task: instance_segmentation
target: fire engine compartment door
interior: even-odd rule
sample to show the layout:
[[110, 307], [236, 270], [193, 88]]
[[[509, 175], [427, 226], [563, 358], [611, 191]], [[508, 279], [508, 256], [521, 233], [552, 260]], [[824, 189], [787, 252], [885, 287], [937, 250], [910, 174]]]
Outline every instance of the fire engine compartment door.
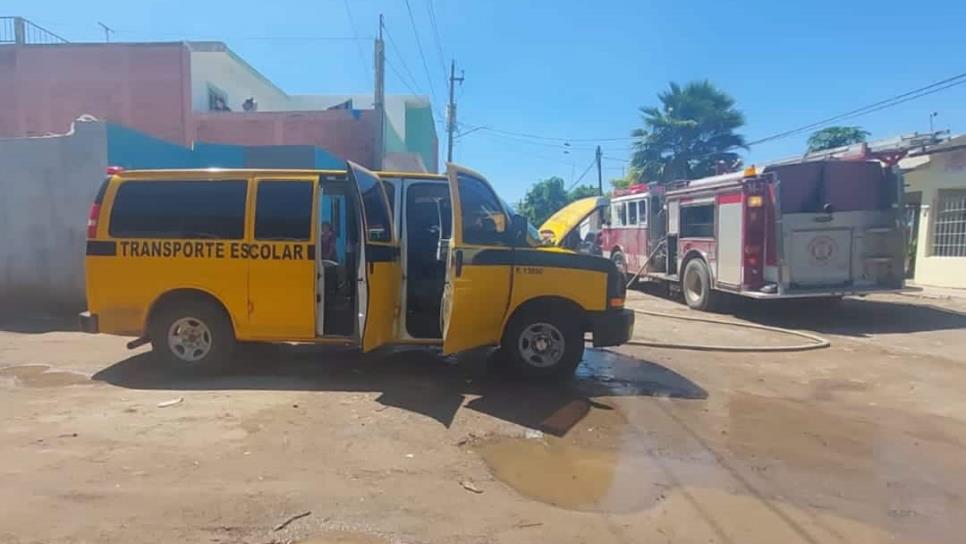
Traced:
[[814, 228], [810, 217], [797, 217], [809, 220], [810, 225], [794, 225], [796, 217], [792, 215], [783, 217], [786, 226], [791, 232], [784, 246], [789, 265], [789, 281], [791, 289], [847, 286], [851, 284], [852, 274], [852, 228]]
[[358, 329], [362, 351], [368, 352], [394, 340], [395, 322], [398, 313], [401, 278], [398, 241], [393, 232], [391, 211], [383, 182], [373, 173], [349, 161], [346, 166], [351, 180], [357, 189], [362, 218], [360, 243], [362, 247], [358, 277]]
[[452, 233], [448, 245], [446, 279], [444, 286], [441, 315], [443, 336], [443, 354], [449, 354], [499, 343], [502, 335], [502, 327], [509, 302], [512, 280], [514, 252], [511, 239], [509, 214], [488, 182], [479, 174], [450, 163], [447, 168], [452, 207]]
[[741, 283], [743, 259], [743, 208], [741, 192], [716, 195], [718, 221], [717, 219], [717, 238], [716, 281], [736, 287]]

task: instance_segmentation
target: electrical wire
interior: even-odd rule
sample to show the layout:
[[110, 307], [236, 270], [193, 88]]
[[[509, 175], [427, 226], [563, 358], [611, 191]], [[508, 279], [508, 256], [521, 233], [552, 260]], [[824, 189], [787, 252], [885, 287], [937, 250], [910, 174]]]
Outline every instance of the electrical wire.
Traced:
[[417, 47], [422, 63], [434, 104], [437, 102], [433, 82], [429, 72], [428, 65], [424, 53], [412, 9], [411, 4], [409, 0], [405, 0], [405, 2], [413, 31], [416, 41]]
[[386, 60], [386, 64], [390, 67], [391, 70], [403, 84], [404, 86], [412, 92], [412, 94], [417, 95], [422, 94], [412, 87], [403, 75], [399, 72], [395, 66], [387, 56]]
[[359, 37], [353, 18], [349, 2], [349, 0], [344, 0], [344, 4], [351, 29], [356, 40], [355, 42], [361, 63], [365, 79], [372, 85], [372, 77], [367, 66], [366, 57], [359, 42]]
[[444, 81], [447, 80], [447, 75], [445, 61], [445, 57], [441, 43], [440, 35], [434, 7], [433, 4], [433, 0], [426, 0], [427, 9], [433, 32], [434, 39], [443, 75]]
[[597, 162], [595, 157], [590, 163], [580, 176], [568, 187], [567, 192], [572, 191], [580, 182]]
[[[394, 52], [404, 72], [409, 78], [413, 85], [411, 88], [421, 89], [421, 88], [416, 77], [412, 73], [408, 66], [400, 49], [394, 40], [393, 35], [388, 29], [384, 27], [384, 32], [388, 39], [391, 48]], [[415, 93], [419, 95], [424, 93]]]
[[747, 143], [748, 146], [754, 145], [793, 135], [828, 124], [853, 118], [884, 109], [965, 83], [966, 83], [966, 73], [962, 73], [914, 90], [910, 91], [834, 116], [793, 129], [785, 131]]

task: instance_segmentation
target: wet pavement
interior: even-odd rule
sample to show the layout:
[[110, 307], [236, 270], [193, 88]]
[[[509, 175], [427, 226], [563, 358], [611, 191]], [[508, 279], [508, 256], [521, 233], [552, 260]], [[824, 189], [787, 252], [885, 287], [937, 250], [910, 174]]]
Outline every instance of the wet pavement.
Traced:
[[[575, 379], [561, 383], [522, 382], [500, 371], [485, 354], [456, 360], [418, 349], [364, 357], [353, 351], [290, 346], [242, 352], [230, 373], [190, 379], [156, 366], [143, 350], [127, 352], [123, 339], [21, 327], [0, 334], [0, 542], [287, 542], [359, 544], [409, 542], [578, 542], [795, 543], [962, 542], [966, 508], [966, 330], [959, 310], [878, 299], [847, 301], [847, 318], [782, 318], [795, 326], [830, 336], [831, 349], [804, 353], [730, 354], [632, 348], [588, 350]], [[658, 321], [647, 324], [645, 333], [678, 342], [698, 338], [720, 343], [777, 342], [756, 332]], [[687, 312], [669, 301], [634, 294], [631, 301], [660, 311]], [[738, 310], [728, 318], [764, 320], [766, 314]], [[279, 530], [272, 529], [296, 512], [312, 512]]]

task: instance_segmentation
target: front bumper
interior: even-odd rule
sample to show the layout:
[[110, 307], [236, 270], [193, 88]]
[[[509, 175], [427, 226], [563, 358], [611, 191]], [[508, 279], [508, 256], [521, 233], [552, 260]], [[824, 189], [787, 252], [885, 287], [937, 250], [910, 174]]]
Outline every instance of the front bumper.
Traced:
[[635, 320], [635, 315], [633, 311], [628, 309], [618, 309], [595, 313], [591, 318], [591, 329], [594, 347], [616, 346], [626, 343], [632, 336]]
[[78, 315], [80, 329], [82, 332], [93, 333], [99, 333], [98, 320], [98, 316], [86, 310]]

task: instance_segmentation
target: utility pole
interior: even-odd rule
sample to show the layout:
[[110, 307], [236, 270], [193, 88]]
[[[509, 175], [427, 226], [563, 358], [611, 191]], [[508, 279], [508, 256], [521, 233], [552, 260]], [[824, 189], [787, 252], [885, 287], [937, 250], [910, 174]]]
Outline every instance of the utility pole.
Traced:
[[447, 163], [453, 162], [453, 148], [454, 134], [456, 127], [456, 107], [454, 95], [455, 82], [461, 83], [465, 80], [462, 70], [459, 79], [455, 75], [455, 60], [451, 61], [451, 74], [449, 80], [449, 101], [447, 111], [447, 124], [448, 140]]
[[938, 112], [931, 112], [929, 116], [930, 134], [934, 134], [934, 125], [933, 121], [936, 116], [938, 116]]
[[602, 180], [602, 150], [600, 144], [596, 148], [596, 160], [598, 183], [598, 194], [603, 197]]
[[97, 24], [103, 28], [105, 36], [105, 42], [108, 43], [110, 42], [110, 34], [114, 33], [114, 30], [102, 22], [98, 21]]
[[375, 169], [379, 170], [383, 168], [384, 151], [385, 119], [384, 73], [385, 61], [383, 35], [384, 23], [382, 14], [380, 14], [378, 34], [374, 46], [375, 81], [374, 98], [374, 107], [376, 115], [375, 153], [374, 164]]

